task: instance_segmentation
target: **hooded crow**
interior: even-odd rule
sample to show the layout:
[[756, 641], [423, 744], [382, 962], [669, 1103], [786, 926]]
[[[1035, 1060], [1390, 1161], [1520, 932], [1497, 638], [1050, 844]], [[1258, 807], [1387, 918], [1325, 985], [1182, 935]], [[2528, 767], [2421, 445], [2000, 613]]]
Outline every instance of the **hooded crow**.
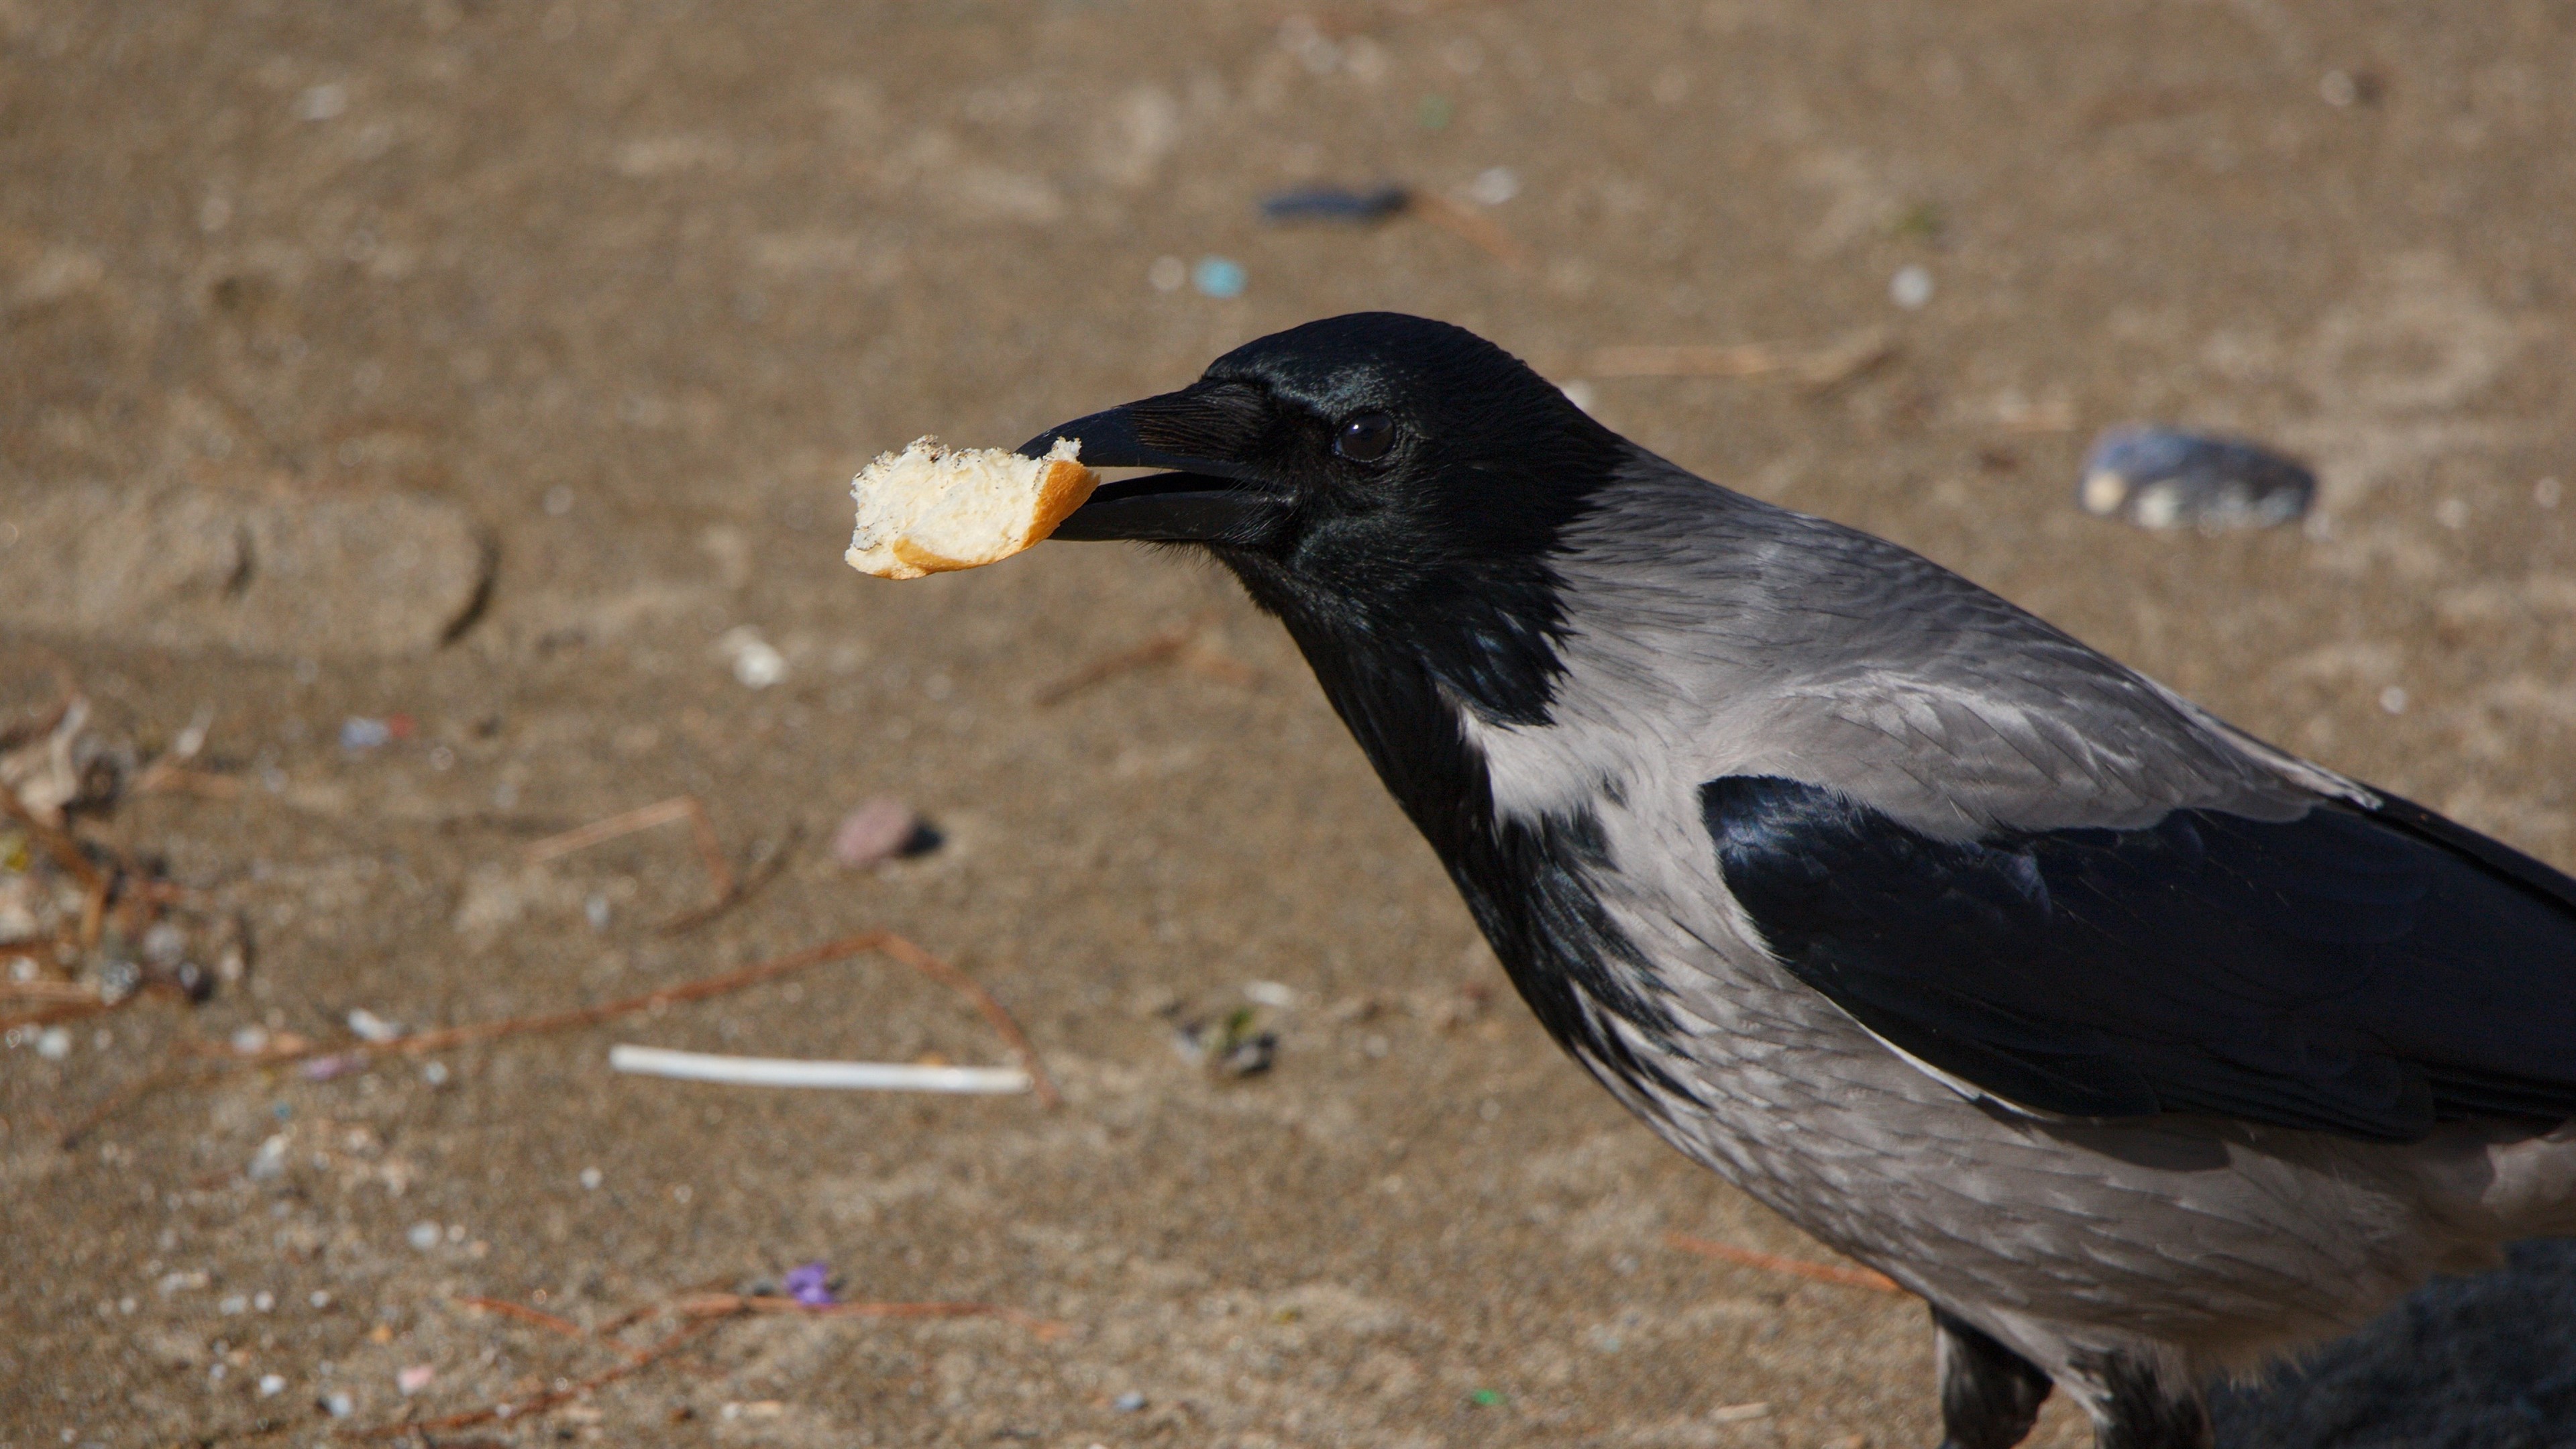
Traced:
[[1055, 536], [1187, 543], [1212, 553], [1290, 633], [1379, 776], [1435, 850], [1518, 990], [1561, 1046], [1669, 1142], [1837, 1249], [1886, 1273], [1931, 1304], [1947, 1447], [2003, 1449], [2022, 1440], [2053, 1385], [2079, 1398], [2105, 1447], [2183, 1449], [2211, 1443], [2203, 1381], [2360, 1324], [2430, 1275], [2488, 1264], [2506, 1241], [2576, 1228], [2576, 881], [2422, 808], [2266, 745], [1999, 598], [1899, 546], [1717, 487], [1611, 433], [1506, 352], [1455, 326], [1391, 313], [1316, 321], [1235, 349], [1187, 388], [1063, 424], [1023, 450], [1079, 438], [1085, 464], [1170, 470], [1101, 487]]

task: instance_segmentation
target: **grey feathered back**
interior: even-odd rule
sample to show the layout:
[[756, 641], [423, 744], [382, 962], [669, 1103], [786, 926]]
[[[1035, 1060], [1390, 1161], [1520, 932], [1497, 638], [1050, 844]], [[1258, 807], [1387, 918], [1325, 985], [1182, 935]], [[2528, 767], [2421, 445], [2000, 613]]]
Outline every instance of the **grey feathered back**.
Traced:
[[[2144, 826], [2177, 807], [2211, 806], [2256, 819], [2295, 818], [2319, 792], [2367, 798], [2357, 785], [2263, 745], [1988, 591], [1895, 544], [1731, 492], [1643, 451], [1570, 532], [1555, 563], [1568, 597], [1567, 679], [1542, 759], [1514, 760], [1510, 729], [1474, 727], [1507, 784], [1505, 807], [1540, 806], [1585, 779], [1613, 778], [1645, 741], [1692, 778], [1773, 774], [1829, 786], [1935, 837], [1961, 839], [1989, 829]], [[1654, 718], [1600, 718], [1609, 710], [1651, 710]]]

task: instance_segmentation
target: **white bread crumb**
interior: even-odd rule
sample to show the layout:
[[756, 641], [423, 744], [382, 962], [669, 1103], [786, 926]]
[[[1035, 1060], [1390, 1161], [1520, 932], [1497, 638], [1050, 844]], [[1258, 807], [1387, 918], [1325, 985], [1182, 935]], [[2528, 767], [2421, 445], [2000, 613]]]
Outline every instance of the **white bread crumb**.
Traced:
[[926, 435], [899, 452], [882, 454], [853, 479], [856, 521], [846, 561], [860, 572], [891, 579], [913, 579], [932, 573], [983, 566], [1024, 550], [1049, 535], [1099, 484], [1098, 474], [1078, 463], [1080, 440], [1059, 438], [1044, 458], [1029, 458], [1001, 448], [951, 450]]

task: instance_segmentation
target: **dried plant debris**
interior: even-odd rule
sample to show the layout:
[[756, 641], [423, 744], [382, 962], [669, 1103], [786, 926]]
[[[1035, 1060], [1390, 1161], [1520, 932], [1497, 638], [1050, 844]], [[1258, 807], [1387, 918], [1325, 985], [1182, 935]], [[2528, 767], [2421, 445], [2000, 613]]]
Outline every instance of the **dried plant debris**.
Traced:
[[2084, 511], [2101, 517], [2119, 517], [2147, 529], [2195, 528], [2205, 532], [2276, 525], [2300, 518], [2311, 507], [2317, 486], [2314, 472], [2299, 462], [2243, 440], [2135, 424], [2106, 431], [2096, 441], [2083, 467], [2077, 500]]
[[[148, 994], [200, 1003], [247, 968], [248, 942], [240, 919], [214, 909], [202, 894], [168, 880], [159, 860], [133, 860], [75, 832], [81, 820], [106, 814], [153, 770], [138, 770], [134, 743], [98, 726], [88, 700], [67, 679], [60, 703], [31, 717], [0, 723], [0, 1031], [13, 1046], [59, 1023], [112, 1010]], [[202, 714], [155, 766], [194, 754], [206, 732]]]
[[1214, 1016], [1190, 1015], [1176, 1005], [1168, 1013], [1174, 1020], [1173, 1046], [1183, 1059], [1216, 1077], [1236, 1079], [1264, 1074], [1274, 1066], [1279, 1048], [1278, 1032], [1270, 1025], [1279, 1007], [1254, 998]]
[[[239, 1071], [295, 1066], [316, 1082], [355, 1072], [381, 1056], [425, 1057], [466, 1045], [584, 1028], [622, 1017], [721, 996], [833, 962], [871, 954], [885, 956], [951, 988], [975, 1006], [1020, 1061], [1026, 1081], [1012, 1090], [1032, 1090], [1044, 1108], [1060, 1106], [1061, 1098], [1032, 1043], [1009, 1011], [971, 976], [894, 933], [871, 930], [712, 976], [667, 986], [619, 1000], [537, 1014], [412, 1031], [363, 1009], [350, 1012], [351, 1035], [329, 1043], [251, 1026], [236, 1032], [227, 1045], [184, 1043], [173, 1062], [118, 1091], [63, 1133], [59, 1142], [68, 1151], [103, 1123], [145, 1098], [171, 1088], [204, 1086]], [[445, 1065], [432, 1061], [423, 1074], [435, 1086], [447, 1080]], [[24, 1019], [9, 1018], [14, 1033]]]
[[135, 752], [130, 742], [111, 737], [92, 726], [92, 711], [87, 698], [75, 693], [41, 717], [0, 728], [0, 781], [41, 824], [60, 828], [69, 814], [81, 811], [99, 812], [111, 807], [135, 773]]

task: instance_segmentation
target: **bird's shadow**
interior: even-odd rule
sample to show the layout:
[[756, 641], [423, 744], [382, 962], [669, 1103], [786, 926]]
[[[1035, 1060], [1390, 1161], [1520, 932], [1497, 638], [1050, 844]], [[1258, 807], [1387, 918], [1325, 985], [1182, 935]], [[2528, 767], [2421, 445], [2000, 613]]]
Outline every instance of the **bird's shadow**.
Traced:
[[2474, 1277], [2437, 1279], [2370, 1324], [2258, 1383], [2225, 1387], [2212, 1399], [2218, 1443], [2226, 1449], [2568, 1449], [2576, 1444], [2576, 1240], [2545, 1240], [2516, 1245], [2504, 1269]]

